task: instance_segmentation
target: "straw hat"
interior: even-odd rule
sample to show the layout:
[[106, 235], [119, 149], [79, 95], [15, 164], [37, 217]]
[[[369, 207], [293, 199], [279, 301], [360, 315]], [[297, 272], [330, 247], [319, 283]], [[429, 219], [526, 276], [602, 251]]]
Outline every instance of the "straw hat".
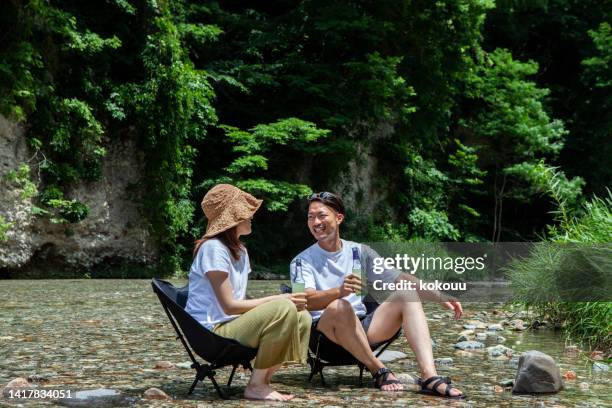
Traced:
[[209, 238], [219, 233], [229, 229], [250, 218], [259, 208], [263, 200], [260, 200], [232, 185], [226, 184], [218, 184], [208, 191], [204, 197], [201, 204], [202, 209], [208, 221], [206, 233], [203, 238]]

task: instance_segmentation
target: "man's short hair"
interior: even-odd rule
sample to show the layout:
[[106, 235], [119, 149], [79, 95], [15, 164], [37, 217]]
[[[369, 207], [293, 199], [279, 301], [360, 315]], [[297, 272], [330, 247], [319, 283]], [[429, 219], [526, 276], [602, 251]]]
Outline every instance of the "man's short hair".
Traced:
[[344, 205], [342, 199], [337, 195], [330, 192], [325, 191], [323, 192], [315, 193], [311, 194], [308, 198], [308, 203], [315, 202], [320, 202], [336, 211], [337, 213], [345, 215], [346, 213]]

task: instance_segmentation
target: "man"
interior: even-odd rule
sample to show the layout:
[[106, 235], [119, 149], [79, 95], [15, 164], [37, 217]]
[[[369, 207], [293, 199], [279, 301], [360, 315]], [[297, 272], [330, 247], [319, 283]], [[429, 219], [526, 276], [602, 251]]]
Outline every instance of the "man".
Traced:
[[[299, 254], [294, 260], [301, 259], [308, 309], [311, 313], [317, 329], [332, 341], [340, 345], [352, 354], [369, 369], [374, 378], [376, 387], [386, 391], [400, 391], [404, 387], [373, 353], [369, 345], [384, 342], [390, 338], [401, 328], [416, 357], [421, 373], [421, 392], [431, 395], [462, 398], [462, 391], [452, 387], [449, 379], [437, 376], [433, 357], [431, 340], [425, 315], [420, 301], [385, 301], [371, 314], [366, 316], [366, 308], [355, 292], [361, 290], [361, 279], [351, 273], [354, 249], [373, 252], [370, 248], [340, 238], [340, 228], [345, 216], [345, 209], [341, 199], [331, 192], [314, 193], [309, 197], [308, 218], [308, 227], [317, 242]], [[462, 315], [462, 307], [458, 301], [446, 299], [441, 293], [429, 291], [418, 295], [438, 300], [458, 318]], [[412, 275], [386, 269], [381, 278], [391, 281], [409, 280], [417, 281]]]

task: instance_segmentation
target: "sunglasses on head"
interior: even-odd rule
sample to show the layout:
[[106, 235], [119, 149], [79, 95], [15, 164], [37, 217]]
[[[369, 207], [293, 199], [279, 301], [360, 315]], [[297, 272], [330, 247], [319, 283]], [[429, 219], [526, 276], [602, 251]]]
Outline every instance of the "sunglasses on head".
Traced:
[[317, 200], [317, 199], [324, 200], [328, 200], [336, 198], [336, 197], [333, 193], [327, 192], [322, 192], [318, 193], [314, 193], [307, 197], [308, 201]]

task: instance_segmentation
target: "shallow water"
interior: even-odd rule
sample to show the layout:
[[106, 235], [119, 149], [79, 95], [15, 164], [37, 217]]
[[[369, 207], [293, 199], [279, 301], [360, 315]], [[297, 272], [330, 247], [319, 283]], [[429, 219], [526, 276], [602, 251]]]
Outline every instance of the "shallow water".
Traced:
[[[226, 401], [219, 400], [209, 381], [203, 388], [201, 383], [190, 397], [186, 395], [194, 376], [190, 368], [153, 369], [157, 361], [169, 361], [175, 364], [189, 361], [147, 280], [0, 280], [0, 387], [15, 377], [26, 377], [35, 374], [46, 380], [41, 386], [75, 390], [99, 388], [117, 389], [135, 398], [137, 406], [205, 406], [209, 405], [242, 406], [255, 404], [241, 398], [248, 375], [239, 369], [229, 393], [233, 399]], [[533, 396], [515, 396], [508, 390], [496, 393], [493, 387], [503, 379], [515, 377], [516, 366], [513, 360], [491, 361], [484, 352], [458, 353], [452, 348], [465, 321], [456, 322], [442, 309], [434, 305], [425, 305], [435, 346], [435, 358], [453, 357], [453, 365], [438, 367], [439, 374], [451, 376], [455, 385], [470, 396], [465, 401], [452, 401], [418, 395], [412, 391], [397, 393], [383, 393], [368, 387], [358, 388], [358, 369], [354, 367], [326, 368], [325, 373], [328, 386], [323, 388], [317, 378], [308, 384], [308, 367], [292, 366], [281, 370], [274, 378], [279, 389], [296, 394], [291, 406], [334, 405], [409, 406], [474, 406], [593, 407], [612, 406], [612, 398], [609, 393], [611, 373], [591, 373], [591, 364], [583, 358], [566, 355], [564, 337], [548, 330], [500, 333], [507, 339], [504, 345], [513, 348], [517, 355], [523, 351], [536, 349], [553, 356], [560, 366], [562, 373], [570, 369], [577, 373], [578, 379], [565, 382], [565, 390], [555, 395]], [[499, 323], [511, 309], [501, 304], [465, 304], [466, 319], [481, 319], [488, 323]], [[411, 353], [403, 337], [389, 348], [408, 353], [408, 358], [393, 362], [388, 365], [395, 373], [419, 374]], [[280, 282], [256, 281], [249, 284], [249, 295], [256, 297], [275, 293]], [[174, 399], [170, 402], [139, 400], [145, 390], [151, 387], [160, 388]], [[220, 384], [227, 380], [230, 370], [222, 369], [216, 371]], [[52, 405], [50, 400], [24, 403], [24, 405]], [[0, 398], [0, 405], [16, 406], [16, 402]], [[589, 384], [589, 390], [579, 388], [581, 381]]]

